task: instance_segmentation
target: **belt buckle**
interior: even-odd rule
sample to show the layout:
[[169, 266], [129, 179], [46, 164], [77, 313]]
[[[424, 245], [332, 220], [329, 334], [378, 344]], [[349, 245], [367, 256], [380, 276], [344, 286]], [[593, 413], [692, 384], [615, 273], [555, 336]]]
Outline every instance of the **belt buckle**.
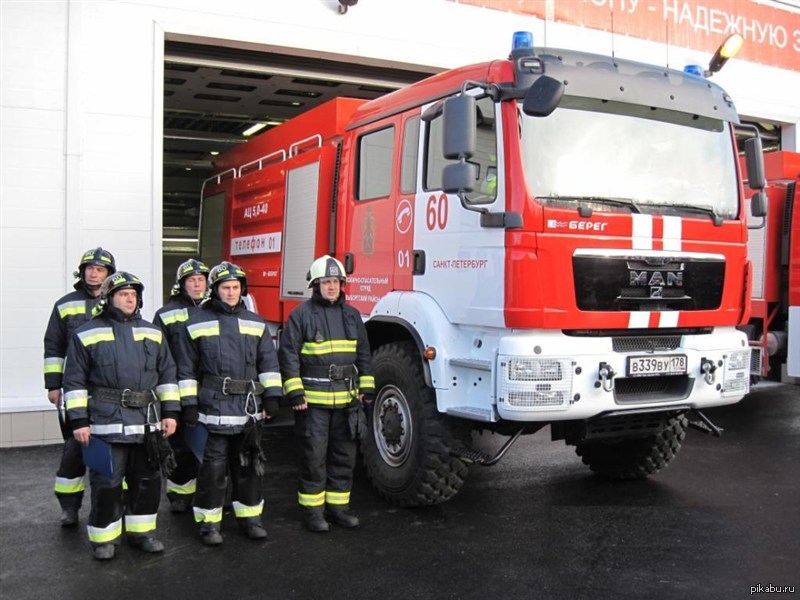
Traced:
[[222, 384], [222, 388], [221, 391], [223, 395], [227, 395], [231, 394], [227, 391], [227, 385], [230, 383], [231, 379], [230, 377], [224, 377]]
[[[332, 381], [336, 381], [342, 379], [341, 374], [341, 370], [337, 371], [337, 369], [340, 369], [336, 364], [331, 364], [328, 369], [328, 378]], [[337, 373], [339, 376], [337, 377]]]
[[133, 391], [128, 388], [122, 390], [120, 401], [121, 406], [126, 407], [126, 408], [131, 407], [127, 404], [126, 397], [127, 395]]

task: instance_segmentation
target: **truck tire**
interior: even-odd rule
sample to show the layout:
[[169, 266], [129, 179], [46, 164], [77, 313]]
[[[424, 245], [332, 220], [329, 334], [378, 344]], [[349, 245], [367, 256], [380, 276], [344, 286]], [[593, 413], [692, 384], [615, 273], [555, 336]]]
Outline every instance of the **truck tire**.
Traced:
[[666, 420], [662, 430], [654, 436], [643, 438], [626, 439], [612, 442], [590, 442], [576, 444], [576, 453], [592, 471], [604, 477], [623, 480], [640, 479], [648, 477], [666, 466], [676, 455], [686, 434], [687, 418], [683, 413]]
[[376, 398], [369, 420], [369, 431], [361, 446], [367, 474], [373, 485], [382, 497], [397, 506], [420, 506], [441, 503], [453, 497], [461, 488], [468, 473], [468, 467], [460, 460], [449, 453], [455, 439], [445, 417], [438, 412], [434, 390], [426, 385], [418, 351], [412, 343], [390, 343], [377, 349], [373, 356], [373, 370], [376, 388]]

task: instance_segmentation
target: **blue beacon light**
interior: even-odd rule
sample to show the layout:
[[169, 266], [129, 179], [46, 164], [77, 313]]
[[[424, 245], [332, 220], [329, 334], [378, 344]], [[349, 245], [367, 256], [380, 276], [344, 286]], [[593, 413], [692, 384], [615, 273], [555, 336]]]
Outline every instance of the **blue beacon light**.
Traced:
[[518, 31], [513, 34], [512, 46], [512, 50], [526, 49], [533, 48], [533, 36], [532, 32], [526, 31]]
[[700, 77], [704, 77], [704, 70], [698, 65], [691, 64], [685, 66], [683, 70], [685, 73]]

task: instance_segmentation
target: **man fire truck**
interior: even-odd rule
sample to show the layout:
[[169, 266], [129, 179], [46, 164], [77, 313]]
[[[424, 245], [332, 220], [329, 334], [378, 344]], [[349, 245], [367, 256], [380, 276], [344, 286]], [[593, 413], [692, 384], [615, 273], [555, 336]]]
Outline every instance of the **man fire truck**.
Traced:
[[[316, 256], [329, 253], [345, 263], [347, 300], [363, 314], [373, 352], [376, 399], [363, 452], [368, 475], [381, 495], [400, 506], [432, 504], [450, 499], [462, 486], [470, 463], [495, 464], [517, 437], [550, 425], [552, 438], [570, 443], [592, 471], [614, 478], [641, 478], [658, 471], [676, 455], [689, 423], [719, 433], [700, 410], [739, 401], [749, 389], [750, 352], [746, 335], [735, 328], [748, 320], [751, 272], [748, 266], [745, 203], [733, 132], [738, 119], [731, 97], [699, 74], [567, 50], [535, 49], [529, 34], [518, 34], [510, 58], [447, 71], [370, 102], [340, 98], [306, 112], [219, 157], [216, 174], [204, 183], [201, 241], [203, 261], [234, 260], [251, 274], [251, 295], [276, 336], [292, 309], [308, 295], [304, 273]], [[511, 437], [494, 457], [470, 448], [470, 432], [484, 429]], [[759, 139], [746, 146], [751, 186], [764, 178]], [[715, 72], [732, 52], [722, 49], [707, 69]], [[751, 201], [754, 215], [764, 215], [762, 191]]]

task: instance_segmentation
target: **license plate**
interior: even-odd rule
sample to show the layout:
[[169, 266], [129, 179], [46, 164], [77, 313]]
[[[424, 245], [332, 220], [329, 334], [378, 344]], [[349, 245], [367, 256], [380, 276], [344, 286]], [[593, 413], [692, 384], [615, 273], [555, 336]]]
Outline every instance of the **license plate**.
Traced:
[[687, 355], [673, 355], [651, 356], [636, 356], [628, 357], [627, 366], [627, 377], [639, 377], [673, 375], [679, 375], [687, 373]]

